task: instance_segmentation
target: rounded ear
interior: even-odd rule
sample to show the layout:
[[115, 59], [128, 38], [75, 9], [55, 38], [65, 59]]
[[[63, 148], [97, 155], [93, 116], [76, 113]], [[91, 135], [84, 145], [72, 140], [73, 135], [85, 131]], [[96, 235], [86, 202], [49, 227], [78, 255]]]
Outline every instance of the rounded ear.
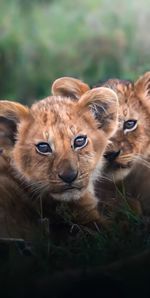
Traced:
[[19, 103], [11, 101], [5, 100], [0, 100], [0, 116], [1, 116], [7, 119], [11, 120], [16, 123], [22, 121], [20, 120], [26, 119], [29, 115], [29, 108]]
[[147, 72], [142, 76], [135, 82], [134, 87], [135, 93], [137, 97], [145, 101], [149, 101], [148, 105], [149, 103], [150, 105], [150, 71], [148, 72]]
[[124, 97], [127, 90], [132, 90], [133, 88], [133, 82], [129, 80], [124, 80], [120, 79], [122, 80], [115, 78], [111, 78], [113, 79], [107, 79], [109, 80], [105, 81], [102, 83], [94, 87], [106, 87], [111, 89], [116, 93], [118, 97], [118, 101], [121, 102], [122, 98], [124, 101]]
[[109, 79], [105, 81], [103, 81], [98, 84], [94, 86], [94, 88], [101, 87], [106, 87], [111, 89], [115, 91], [116, 91], [118, 84], [122, 81], [116, 78], [111, 78], [113, 79]]
[[15, 122], [2, 116], [0, 116], [0, 147], [4, 147], [3, 146], [1, 146], [5, 144], [6, 146], [12, 144], [14, 144], [15, 140], [16, 128], [16, 123], [13, 123]]
[[79, 99], [86, 91], [90, 89], [90, 87], [86, 84], [80, 80], [70, 77], [63, 77], [54, 81], [54, 82], [51, 89], [52, 94], [56, 96], [62, 96], [69, 97], [75, 99]]
[[98, 88], [94, 88], [89, 91], [88, 91], [82, 96], [78, 102], [78, 112], [82, 114], [88, 111], [92, 114], [94, 120], [95, 119], [96, 120], [98, 129], [102, 129], [109, 137], [114, 133], [117, 127], [118, 113], [118, 98], [116, 93], [112, 90], [106, 87], [100, 87]]

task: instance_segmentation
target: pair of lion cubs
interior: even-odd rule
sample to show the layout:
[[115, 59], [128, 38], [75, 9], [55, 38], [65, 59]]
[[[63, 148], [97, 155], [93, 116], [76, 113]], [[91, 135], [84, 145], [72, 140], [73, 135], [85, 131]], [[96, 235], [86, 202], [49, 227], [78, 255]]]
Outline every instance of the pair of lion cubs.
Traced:
[[[51, 216], [53, 209], [53, 204], [60, 201], [67, 202], [79, 223], [87, 223], [93, 221], [101, 222], [101, 217], [97, 209], [97, 199], [94, 192], [94, 182], [99, 177], [103, 162], [103, 157], [109, 138], [113, 138], [118, 126], [118, 107], [117, 90], [113, 91], [111, 85], [107, 84], [101, 87], [97, 87], [90, 90], [89, 86], [79, 80], [67, 77], [56, 80], [52, 86], [52, 96], [46, 98], [32, 105], [30, 109], [16, 102], [0, 101], [0, 114], [3, 120], [7, 119], [12, 130], [13, 140], [15, 134], [15, 139], [11, 155], [11, 159], [10, 164], [5, 155], [1, 154], [0, 167], [1, 174], [0, 177], [0, 235], [6, 237], [6, 236], [17, 237], [29, 237], [32, 230], [32, 226], [35, 227], [39, 217], [47, 217], [51, 220]], [[105, 153], [105, 157], [110, 163], [109, 152]], [[143, 106], [143, 112], [147, 108]], [[120, 153], [116, 153], [118, 158]], [[119, 163], [119, 171], [121, 166]]]

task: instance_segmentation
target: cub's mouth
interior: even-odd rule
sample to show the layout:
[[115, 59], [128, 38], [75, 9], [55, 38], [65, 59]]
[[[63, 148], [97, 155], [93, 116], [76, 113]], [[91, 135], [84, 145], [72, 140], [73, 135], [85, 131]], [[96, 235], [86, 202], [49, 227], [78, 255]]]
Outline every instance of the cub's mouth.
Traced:
[[62, 192], [65, 191], [63, 192], [70, 191], [76, 191], [76, 190], [80, 191], [84, 188], [83, 187], [71, 186], [67, 186], [63, 188]]
[[130, 154], [123, 155], [121, 154], [121, 150], [117, 150], [119, 151], [110, 151], [105, 153], [104, 156], [105, 161], [104, 165], [104, 169], [109, 172], [109, 171], [113, 172], [113, 171], [115, 172], [122, 169], [122, 170], [126, 169], [130, 169], [131, 168], [133, 163], [131, 158], [132, 157], [128, 155]]
[[83, 187], [75, 186], [71, 185], [67, 185], [65, 186], [56, 188], [51, 190], [51, 192], [55, 194], [55, 193], [58, 194], [70, 192], [79, 191], [83, 191], [81, 190], [85, 188]]
[[82, 192], [88, 187], [89, 181], [88, 179], [82, 179], [84, 180], [79, 179], [81, 180], [74, 181], [71, 183], [64, 183], [60, 181], [58, 181], [54, 183], [49, 182], [49, 189], [50, 193], [54, 194], [58, 194], [73, 193]]

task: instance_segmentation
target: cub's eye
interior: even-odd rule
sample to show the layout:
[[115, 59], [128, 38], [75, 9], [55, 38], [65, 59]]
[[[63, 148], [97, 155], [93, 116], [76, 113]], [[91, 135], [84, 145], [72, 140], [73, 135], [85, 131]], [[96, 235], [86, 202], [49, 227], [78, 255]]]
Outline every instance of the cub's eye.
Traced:
[[73, 145], [74, 149], [78, 149], [79, 147], [79, 149], [85, 147], [88, 141], [87, 136], [82, 135], [77, 137], [74, 139], [74, 141]]
[[123, 129], [127, 131], [131, 131], [135, 129], [137, 126], [137, 120], [131, 120], [133, 119], [126, 121], [125, 120], [123, 127]]
[[44, 155], [48, 155], [48, 154], [52, 153], [52, 150], [49, 144], [45, 142], [41, 142], [35, 145], [36, 147], [37, 152], [38, 152]]

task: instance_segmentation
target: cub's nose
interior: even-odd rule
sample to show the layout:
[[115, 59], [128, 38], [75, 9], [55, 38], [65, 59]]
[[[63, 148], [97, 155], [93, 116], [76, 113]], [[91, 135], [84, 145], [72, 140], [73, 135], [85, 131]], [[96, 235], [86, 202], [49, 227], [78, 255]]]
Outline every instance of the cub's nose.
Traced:
[[119, 155], [120, 154], [120, 150], [118, 151], [114, 151], [106, 152], [104, 155], [105, 159], [109, 161], [109, 162], [113, 162]]
[[58, 175], [59, 177], [60, 178], [65, 182], [69, 184], [71, 184], [77, 177], [78, 173], [79, 172], [73, 169], [71, 169], [67, 170], [68, 171], [64, 170], [60, 171]]

